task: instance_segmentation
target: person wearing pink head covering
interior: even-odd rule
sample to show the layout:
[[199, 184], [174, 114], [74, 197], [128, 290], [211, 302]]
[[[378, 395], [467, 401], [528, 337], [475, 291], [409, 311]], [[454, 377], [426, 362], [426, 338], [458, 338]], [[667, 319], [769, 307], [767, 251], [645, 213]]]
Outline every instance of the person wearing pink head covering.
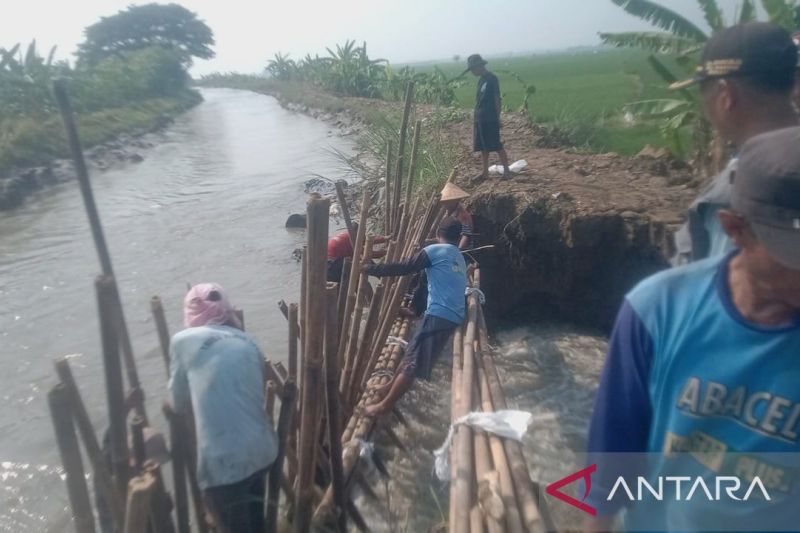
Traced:
[[261, 533], [263, 529], [263, 508], [266, 474], [277, 454], [277, 439], [269, 416], [264, 409], [264, 393], [266, 376], [265, 359], [254, 339], [244, 332], [224, 289], [216, 283], [203, 283], [191, 288], [184, 299], [184, 323], [187, 328], [174, 336], [170, 346], [171, 374], [169, 385], [172, 409], [179, 414], [194, 412], [197, 437], [197, 477], [208, 508], [220, 533]]

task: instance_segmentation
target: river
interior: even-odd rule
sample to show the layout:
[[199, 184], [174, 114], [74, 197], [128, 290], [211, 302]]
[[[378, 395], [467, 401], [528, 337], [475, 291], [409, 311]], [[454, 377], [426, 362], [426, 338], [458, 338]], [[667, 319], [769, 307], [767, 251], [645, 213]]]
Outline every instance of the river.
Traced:
[[[180, 328], [181, 301], [187, 282], [218, 281], [228, 289], [235, 304], [244, 310], [248, 330], [258, 338], [270, 358], [285, 359], [286, 325], [275, 304], [279, 299], [294, 300], [299, 290], [299, 266], [291, 255], [304, 241], [304, 232], [282, 227], [288, 214], [305, 209], [304, 181], [316, 173], [336, 178], [330, 171], [338, 166], [330, 150], [352, 152], [354, 144], [333, 134], [325, 123], [282, 109], [273, 98], [242, 91], [216, 89], [203, 91], [205, 101], [154, 137], [157, 146], [145, 152], [143, 163], [92, 173], [94, 190], [110, 248], [151, 417], [156, 425], [164, 424], [159, 411], [166, 380], [155, 331], [149, 312], [149, 298], [156, 293], [162, 297], [172, 332]], [[68, 503], [46, 402], [46, 392], [56, 381], [51, 361], [68, 355], [97, 432], [103, 431], [106, 418], [98, 326], [92, 279], [100, 271], [76, 182], [45, 189], [17, 210], [0, 214], [0, 360], [3, 369], [0, 411], [0, 531], [65, 531], [69, 523]], [[526, 437], [525, 447], [534, 475], [555, 478], [545, 469], [570, 462], [565, 450], [581, 448], [604, 345], [603, 339], [592, 332], [578, 332], [569, 326], [545, 325], [521, 329], [507, 328], [498, 335], [501, 353], [498, 363], [512, 404], [538, 414], [555, 414], [554, 421], [535, 425]], [[423, 382], [404, 402], [411, 426], [401, 431], [413, 453], [388, 456], [394, 477], [389, 485], [390, 504], [370, 505], [369, 519], [379, 531], [396, 520], [427, 529], [439, 519], [437, 500], [447, 509], [445, 489], [431, 478], [432, 453], [444, 437], [449, 411], [449, 387]], [[441, 364], [436, 375], [443, 380], [449, 371]]]

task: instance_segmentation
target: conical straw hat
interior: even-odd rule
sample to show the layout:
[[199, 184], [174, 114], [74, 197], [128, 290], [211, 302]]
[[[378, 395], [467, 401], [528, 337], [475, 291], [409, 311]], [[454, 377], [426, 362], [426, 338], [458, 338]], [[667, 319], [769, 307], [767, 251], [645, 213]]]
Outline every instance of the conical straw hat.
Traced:
[[446, 201], [461, 200], [469, 197], [471, 195], [456, 185], [448, 182], [441, 191], [440, 196], [440, 201], [444, 202]]

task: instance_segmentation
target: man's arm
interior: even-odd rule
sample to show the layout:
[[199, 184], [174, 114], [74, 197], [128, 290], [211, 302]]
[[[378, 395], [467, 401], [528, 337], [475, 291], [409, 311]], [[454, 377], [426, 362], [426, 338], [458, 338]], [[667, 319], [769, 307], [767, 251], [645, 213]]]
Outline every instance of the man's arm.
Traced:
[[423, 249], [406, 261], [395, 263], [387, 263], [365, 266], [365, 272], [371, 276], [380, 277], [387, 277], [408, 275], [423, 270], [431, 265], [430, 261], [424, 249]]
[[495, 102], [496, 109], [498, 120], [500, 119], [502, 109], [501, 92], [500, 94], [499, 80], [495, 77], [493, 87]]
[[[609, 343], [608, 352], [596, 399], [588, 437], [588, 449], [590, 460], [594, 454], [646, 453], [652, 417], [652, 411], [649, 393], [649, 380], [653, 357], [653, 339], [631, 305], [626, 299], [617, 317]], [[593, 489], [591, 496], [609, 492], [618, 476], [633, 474], [642, 466], [635, 459], [642, 456], [629, 456], [617, 461], [612, 460], [613, 456], [599, 457], [595, 456], [598, 469], [593, 483], [602, 490]], [[598, 516], [585, 524], [584, 530], [602, 531], [608, 528], [609, 520], [622, 506], [617, 502], [607, 502], [601, 495], [597, 500], [589, 503], [598, 509]]]

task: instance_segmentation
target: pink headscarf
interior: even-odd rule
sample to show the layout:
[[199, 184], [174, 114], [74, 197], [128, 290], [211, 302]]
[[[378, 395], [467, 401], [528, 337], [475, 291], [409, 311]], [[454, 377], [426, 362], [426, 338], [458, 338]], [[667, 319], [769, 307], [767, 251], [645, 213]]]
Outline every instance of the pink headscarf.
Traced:
[[[193, 286], [185, 296], [184, 305], [184, 323], [186, 327], [198, 327], [212, 325], [221, 325], [229, 323], [240, 327], [239, 322], [223, 288], [217, 283], [204, 283]], [[215, 300], [209, 299], [213, 292], [219, 297]]]

